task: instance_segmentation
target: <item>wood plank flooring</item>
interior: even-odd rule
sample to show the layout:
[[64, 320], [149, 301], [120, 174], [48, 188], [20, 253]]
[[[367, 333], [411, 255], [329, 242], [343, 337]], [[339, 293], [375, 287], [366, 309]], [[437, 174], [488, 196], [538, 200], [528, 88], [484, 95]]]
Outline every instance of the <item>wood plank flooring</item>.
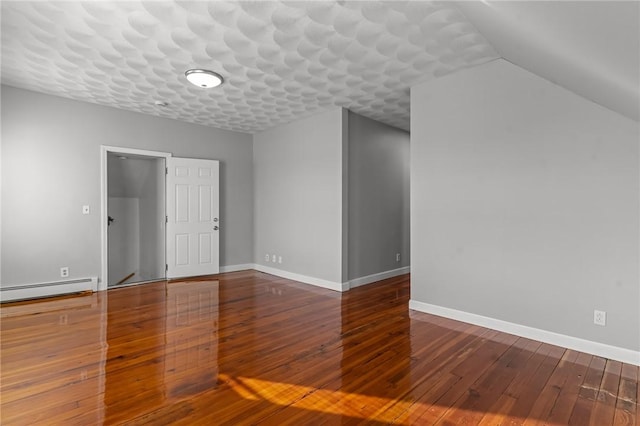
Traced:
[[408, 310], [409, 276], [398, 277], [340, 294], [250, 270], [182, 282], [159, 282], [86, 295], [1, 305], [0, 417], [2, 425], [87, 425], [110, 424], [244, 425], [387, 424], [424, 425], [638, 425], [638, 367], [463, 323]]

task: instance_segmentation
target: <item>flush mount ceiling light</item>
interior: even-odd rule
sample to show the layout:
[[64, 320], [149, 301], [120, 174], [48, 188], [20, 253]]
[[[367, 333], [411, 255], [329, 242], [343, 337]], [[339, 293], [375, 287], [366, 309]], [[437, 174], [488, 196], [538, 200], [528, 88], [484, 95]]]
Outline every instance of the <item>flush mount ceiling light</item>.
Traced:
[[204, 88], [211, 88], [219, 86], [223, 83], [223, 78], [218, 74], [212, 71], [201, 69], [190, 69], [185, 72], [186, 78], [193, 84], [199, 87]]

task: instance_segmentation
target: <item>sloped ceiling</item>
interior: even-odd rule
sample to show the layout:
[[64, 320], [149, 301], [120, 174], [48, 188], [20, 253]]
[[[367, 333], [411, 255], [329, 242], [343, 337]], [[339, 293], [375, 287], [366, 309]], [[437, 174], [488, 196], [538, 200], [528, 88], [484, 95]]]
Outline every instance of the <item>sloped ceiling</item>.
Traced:
[[640, 122], [640, 2], [636, 1], [478, 1], [474, 2], [459, 2], [458, 6], [498, 52], [505, 59], [597, 103]]
[[[2, 82], [8, 85], [85, 101], [242, 132], [256, 132], [337, 106], [343, 106], [368, 117], [405, 129], [409, 128], [409, 89], [413, 84], [498, 58], [497, 54], [453, 3], [352, 1], [315, 1], [295, 2], [261, 1], [204, 2], [141, 1], [115, 2], [2, 1]], [[210, 69], [223, 75], [226, 84], [216, 89], [200, 89], [187, 82], [183, 73], [190, 68]], [[166, 108], [155, 107], [154, 101], [169, 102]]]
[[[409, 129], [410, 86], [502, 57], [593, 101], [636, 120], [640, 116], [638, 2], [592, 1], [564, 2], [489, 1], [455, 2], [401, 1], [316, 1], [294, 2], [266, 1], [202, 1], [184, 2], [162, 1], [2, 1], [2, 84], [148, 114], [237, 131], [253, 133], [339, 106], [402, 129]], [[221, 73], [227, 81], [217, 89], [200, 89], [187, 83], [183, 73], [190, 68], [207, 68]], [[155, 101], [169, 102], [167, 107], [156, 107]]]
[[157, 182], [157, 171], [161, 160], [154, 158], [150, 158], [130, 156], [123, 158], [110, 152], [107, 159], [108, 177], [108, 197], [138, 198], [142, 197], [144, 193], [149, 193], [148, 189], [150, 184]]

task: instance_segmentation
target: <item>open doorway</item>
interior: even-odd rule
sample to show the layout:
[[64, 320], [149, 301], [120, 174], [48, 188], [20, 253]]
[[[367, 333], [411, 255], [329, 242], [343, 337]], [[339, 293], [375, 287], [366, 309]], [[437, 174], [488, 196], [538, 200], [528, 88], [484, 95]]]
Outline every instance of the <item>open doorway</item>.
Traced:
[[165, 168], [167, 159], [171, 158], [171, 153], [102, 145], [101, 150], [101, 277], [98, 283], [98, 291], [114, 287], [152, 281], [166, 278], [166, 181]]
[[101, 146], [101, 277], [98, 283], [98, 291], [114, 287], [158, 280], [218, 274], [219, 270], [219, 231], [220, 227], [219, 206], [219, 161], [215, 160], [172, 157], [171, 153], [107, 146]]
[[165, 159], [161, 158], [110, 152], [107, 157], [108, 273], [108, 287], [165, 279]]

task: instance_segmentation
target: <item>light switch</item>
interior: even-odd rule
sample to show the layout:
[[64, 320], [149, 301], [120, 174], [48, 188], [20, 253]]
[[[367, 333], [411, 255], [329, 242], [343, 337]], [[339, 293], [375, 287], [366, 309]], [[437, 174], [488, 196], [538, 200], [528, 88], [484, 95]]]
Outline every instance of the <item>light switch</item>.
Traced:
[[91, 214], [90, 213], [90, 206], [88, 205], [83, 205], [82, 208], [82, 214], [85, 215]]

